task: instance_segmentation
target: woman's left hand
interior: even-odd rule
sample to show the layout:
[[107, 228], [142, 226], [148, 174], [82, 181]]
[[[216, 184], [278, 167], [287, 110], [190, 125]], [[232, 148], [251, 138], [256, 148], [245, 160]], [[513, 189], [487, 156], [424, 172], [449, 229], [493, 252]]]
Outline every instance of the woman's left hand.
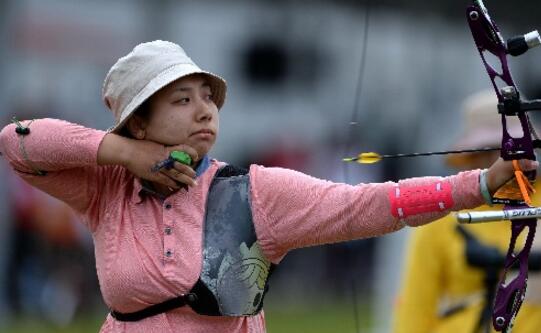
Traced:
[[[487, 186], [490, 193], [493, 194], [502, 186], [514, 177], [514, 173], [515, 171], [513, 166], [512, 161], [504, 161], [501, 157], [489, 167], [487, 174]], [[519, 164], [522, 171], [531, 171], [537, 169], [540, 162], [523, 159], [524, 160], [519, 160]]]

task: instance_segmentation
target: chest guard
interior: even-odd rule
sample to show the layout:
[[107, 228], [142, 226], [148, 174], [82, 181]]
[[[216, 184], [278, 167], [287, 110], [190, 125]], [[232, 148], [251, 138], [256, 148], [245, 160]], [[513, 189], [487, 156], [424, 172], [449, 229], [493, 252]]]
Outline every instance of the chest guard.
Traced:
[[136, 321], [188, 305], [198, 314], [213, 316], [247, 316], [256, 315], [262, 309], [264, 296], [268, 288], [268, 279], [274, 266], [263, 255], [257, 239], [252, 217], [250, 194], [250, 181], [247, 170], [226, 166], [219, 170], [212, 182], [208, 193], [203, 233], [203, 248], [202, 269], [200, 277], [190, 292], [132, 313], [122, 313], [112, 310], [110, 315], [120, 321]]
[[198, 313], [206, 315], [231, 316], [248, 316], [257, 314], [262, 309], [264, 296], [268, 288], [267, 283], [271, 271], [272, 265], [263, 255], [257, 239], [252, 217], [250, 191], [250, 181], [248, 171], [229, 166], [220, 170], [213, 180], [208, 194], [204, 230], [202, 269], [200, 279], [194, 287], [191, 292], [197, 295], [197, 301], [189, 305]]

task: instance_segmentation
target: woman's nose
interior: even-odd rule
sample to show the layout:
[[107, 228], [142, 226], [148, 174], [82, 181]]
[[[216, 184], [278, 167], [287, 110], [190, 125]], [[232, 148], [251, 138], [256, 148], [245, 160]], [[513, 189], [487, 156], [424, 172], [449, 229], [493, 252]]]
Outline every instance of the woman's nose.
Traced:
[[208, 102], [202, 99], [200, 99], [197, 106], [197, 117], [198, 121], [208, 120], [212, 119], [212, 115], [211, 106]]

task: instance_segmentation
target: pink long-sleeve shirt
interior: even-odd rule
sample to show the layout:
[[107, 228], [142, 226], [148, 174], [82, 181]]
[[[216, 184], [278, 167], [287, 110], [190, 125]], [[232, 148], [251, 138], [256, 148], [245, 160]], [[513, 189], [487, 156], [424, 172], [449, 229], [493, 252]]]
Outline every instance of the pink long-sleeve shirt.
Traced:
[[[163, 200], [143, 194], [141, 182], [122, 166], [97, 166], [97, 152], [105, 132], [54, 119], [35, 120], [30, 126], [31, 134], [22, 137], [26, 158], [21, 148], [21, 136], [16, 134], [14, 125], [6, 126], [0, 134], [0, 151], [19, 175], [32, 185], [64, 201], [82, 215], [94, 241], [97, 273], [103, 298], [107, 306], [120, 312], [134, 312], [189, 291], [199, 277], [202, 263], [202, 235], [206, 197], [212, 179], [221, 163], [213, 159], [210, 166], [199, 178], [197, 186], [175, 193]], [[397, 183], [361, 184], [354, 186], [317, 179], [292, 170], [252, 165], [249, 170], [251, 191], [253, 219], [258, 239], [265, 256], [274, 263], [278, 263], [288, 251], [296, 248], [376, 236], [395, 231], [404, 225], [391, 214], [389, 192]], [[101, 333], [142, 332], [191, 332], [265, 332], [264, 313], [249, 317], [210, 317], [197, 314], [187, 306], [135, 322], [120, 322], [108, 315], [101, 329]], [[406, 222], [411, 225], [419, 225], [443, 216], [450, 210], [458, 210], [481, 205], [483, 200], [479, 188], [479, 171], [471, 171], [444, 178], [428, 177], [408, 179], [400, 182], [399, 186], [415, 186], [442, 180], [451, 184], [454, 205], [445, 211], [415, 215], [407, 218]], [[34, 169], [48, 171], [46, 176], [33, 176]]]

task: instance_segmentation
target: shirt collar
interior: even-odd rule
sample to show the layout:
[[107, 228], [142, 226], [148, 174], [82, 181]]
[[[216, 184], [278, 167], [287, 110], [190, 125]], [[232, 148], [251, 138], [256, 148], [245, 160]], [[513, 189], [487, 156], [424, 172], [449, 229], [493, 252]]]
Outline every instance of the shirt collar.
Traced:
[[210, 164], [210, 158], [207, 156], [209, 155], [205, 155], [200, 161], [197, 166], [195, 170], [196, 172], [196, 177], [198, 177], [200, 176], [209, 168]]
[[[165, 198], [164, 196], [154, 191], [148, 181], [137, 178], [135, 178], [134, 183], [134, 189], [132, 197], [132, 201], [137, 204], [142, 202], [145, 196], [153, 196], [163, 201]], [[210, 158], [206, 154], [199, 162], [195, 169], [197, 179], [210, 167]]]

